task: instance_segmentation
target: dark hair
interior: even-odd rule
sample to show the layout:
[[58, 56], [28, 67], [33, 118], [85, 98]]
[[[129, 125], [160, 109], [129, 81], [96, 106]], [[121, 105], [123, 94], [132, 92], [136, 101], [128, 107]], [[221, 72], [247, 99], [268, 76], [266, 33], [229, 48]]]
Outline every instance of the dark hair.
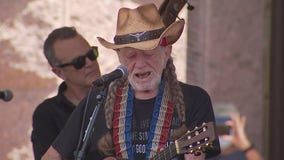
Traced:
[[44, 43], [43, 49], [44, 53], [45, 56], [48, 62], [52, 67], [58, 65], [56, 64], [60, 62], [59, 61], [55, 55], [54, 44], [57, 40], [62, 40], [71, 38], [75, 37], [79, 34], [76, 29], [75, 27], [65, 27], [58, 28], [52, 31], [48, 36]]

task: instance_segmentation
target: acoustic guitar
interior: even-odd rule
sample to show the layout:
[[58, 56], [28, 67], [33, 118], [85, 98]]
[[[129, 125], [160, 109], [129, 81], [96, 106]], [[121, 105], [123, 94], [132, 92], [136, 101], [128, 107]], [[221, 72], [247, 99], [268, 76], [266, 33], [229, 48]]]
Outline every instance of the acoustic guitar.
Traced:
[[[149, 159], [154, 160], [169, 160], [178, 155], [188, 153], [192, 154], [197, 155], [201, 154], [201, 152], [205, 152], [207, 148], [208, 148], [212, 147], [212, 143], [216, 138], [217, 137], [215, 131], [215, 123], [213, 122], [207, 122], [209, 123], [204, 123], [199, 127], [195, 127], [194, 130], [186, 132], [183, 136], [176, 140], [167, 147], [165, 148], [153, 157]], [[117, 159], [113, 157], [109, 157], [105, 159], [103, 160], [117, 160]]]

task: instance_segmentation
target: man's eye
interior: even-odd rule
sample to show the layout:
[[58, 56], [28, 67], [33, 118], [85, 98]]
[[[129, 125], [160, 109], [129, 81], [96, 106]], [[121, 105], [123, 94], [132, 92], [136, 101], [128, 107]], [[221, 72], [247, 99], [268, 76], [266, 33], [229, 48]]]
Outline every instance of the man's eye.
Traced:
[[156, 54], [152, 52], [144, 52], [144, 55], [148, 57], [151, 57], [152, 56]]
[[131, 58], [136, 56], [136, 53], [134, 52], [128, 52], [126, 55], [127, 58]]

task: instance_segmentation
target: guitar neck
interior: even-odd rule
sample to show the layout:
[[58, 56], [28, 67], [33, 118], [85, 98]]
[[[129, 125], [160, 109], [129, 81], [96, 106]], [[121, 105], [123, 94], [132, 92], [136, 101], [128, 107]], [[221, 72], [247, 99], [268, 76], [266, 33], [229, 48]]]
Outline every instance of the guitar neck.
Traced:
[[166, 148], [155, 155], [151, 160], [169, 160], [175, 156], [178, 155], [187, 153], [196, 154], [200, 154], [200, 152], [204, 152], [206, 148], [210, 147], [210, 146], [216, 138], [215, 130], [215, 126], [214, 122], [210, 122], [206, 123], [203, 123], [201, 127], [196, 127], [191, 131], [187, 132], [173, 143], [171, 144]]
[[161, 151], [153, 157], [152, 156], [151, 160], [169, 160], [175, 156], [177, 155], [177, 153], [175, 143], [170, 144], [167, 148], [166, 148]]

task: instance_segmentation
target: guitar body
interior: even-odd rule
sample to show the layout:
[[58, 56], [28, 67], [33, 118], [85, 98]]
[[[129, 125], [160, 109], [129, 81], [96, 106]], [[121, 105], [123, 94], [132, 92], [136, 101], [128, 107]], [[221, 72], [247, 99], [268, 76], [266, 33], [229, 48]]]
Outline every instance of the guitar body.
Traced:
[[[151, 160], [169, 160], [178, 155], [189, 153], [191, 154], [198, 155], [206, 151], [206, 149], [211, 147], [211, 145], [216, 138], [217, 137], [215, 131], [215, 123], [213, 122], [203, 123], [201, 127], [197, 127], [193, 130], [188, 132], [178, 139], [176, 140], [166, 148], [161, 151], [151, 158]], [[103, 160], [116, 160], [116, 158], [114, 157], [108, 157]]]

